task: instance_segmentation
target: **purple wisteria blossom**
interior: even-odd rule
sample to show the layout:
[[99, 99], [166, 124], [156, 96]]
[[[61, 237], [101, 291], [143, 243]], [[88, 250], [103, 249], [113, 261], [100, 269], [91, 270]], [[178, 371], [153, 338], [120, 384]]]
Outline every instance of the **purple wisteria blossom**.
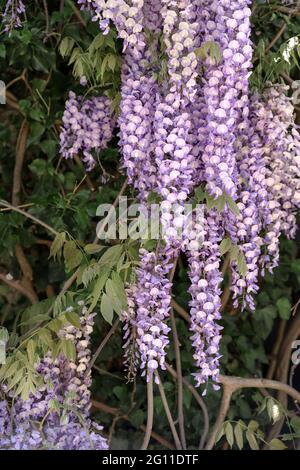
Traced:
[[212, 379], [214, 389], [218, 390], [219, 370], [219, 361], [220, 357], [219, 348], [222, 327], [217, 323], [221, 318], [220, 310], [221, 304], [221, 299], [220, 301], [222, 276], [220, 270], [221, 259], [219, 247], [219, 243], [223, 236], [220, 220], [220, 215], [216, 212], [212, 211], [210, 212], [206, 211], [204, 226], [195, 227], [198, 235], [198, 248], [193, 242], [188, 246], [187, 253], [189, 268], [189, 275], [191, 283], [189, 291], [192, 298], [190, 302], [191, 330], [193, 334], [191, 338], [194, 351], [193, 357], [198, 371], [194, 374], [196, 381], [196, 385], [207, 384], [208, 379]]
[[[278, 263], [279, 238], [282, 233], [294, 238], [296, 228], [295, 213], [299, 206], [299, 134], [293, 118], [293, 108], [283, 86], [268, 87], [262, 96], [249, 91], [249, 77], [252, 71], [251, 14], [251, 0], [152, 0], [79, 0], [79, 5], [92, 11], [93, 19], [100, 22], [100, 27], [106, 34], [111, 24], [115, 25], [119, 37], [123, 40], [124, 61], [122, 72], [120, 115], [118, 120], [122, 166], [126, 170], [130, 184], [136, 189], [139, 201], [147, 202], [149, 193], [156, 192], [160, 199], [162, 238], [154, 252], [140, 249], [140, 265], [133, 281], [128, 287], [128, 311], [123, 313], [125, 361], [131, 379], [139, 364], [148, 380], [159, 367], [164, 368], [169, 329], [168, 322], [172, 286], [168, 276], [178, 255], [184, 250], [189, 264], [192, 330], [197, 385], [205, 384], [211, 378], [216, 389], [219, 375], [220, 311], [221, 300], [220, 243], [227, 236], [245, 261], [246, 271], [242, 275], [236, 258], [231, 260], [231, 286], [234, 307], [255, 309], [254, 296], [258, 290], [258, 277], [266, 268], [271, 269]], [[184, 206], [200, 183], [213, 199], [224, 198], [226, 204], [222, 213], [206, 207], [204, 223], [195, 230], [184, 232], [183, 239], [177, 236], [185, 225]], [[235, 203], [239, 213], [231, 209]]]
[[21, 18], [25, 13], [25, 3], [21, 0], [7, 0], [5, 8], [2, 14], [2, 22], [4, 26], [4, 32], [11, 32], [15, 28], [19, 28], [22, 26], [22, 22]]
[[129, 45], [139, 47], [144, 44], [144, 38], [142, 33], [143, 27], [141, 20], [140, 12], [142, 11], [144, 0], [76, 0], [83, 10], [84, 9], [91, 11], [93, 21], [98, 21], [100, 28], [104, 34], [108, 34], [110, 27], [110, 23], [114, 24], [117, 30], [119, 36], [124, 42], [124, 49]]
[[288, 87], [281, 85], [273, 85], [266, 88], [262, 96], [254, 95], [252, 106], [253, 111], [251, 124], [254, 128], [257, 142], [263, 149], [262, 157], [264, 166], [264, 177], [265, 199], [261, 200], [259, 208], [264, 225], [265, 233], [264, 240], [265, 252], [261, 259], [262, 267], [271, 270], [278, 265], [279, 257], [279, 237], [283, 233], [289, 238], [294, 238], [296, 230], [296, 212], [299, 208], [300, 200], [300, 166], [299, 151], [300, 147], [299, 132], [295, 123], [294, 110], [291, 100], [287, 95]]
[[102, 427], [90, 420], [89, 415], [91, 404], [91, 375], [87, 370], [90, 359], [90, 353], [89, 344], [94, 322], [94, 314], [89, 314], [85, 306], [81, 304], [80, 329], [70, 325], [63, 328], [60, 333], [61, 337], [75, 344], [76, 352], [76, 361], [67, 360], [61, 353], [55, 360], [49, 352], [36, 366], [36, 373], [40, 376], [41, 382], [35, 393], [31, 393], [28, 401], [18, 397], [14, 399], [12, 392], [7, 392], [4, 385], [0, 391], [0, 449], [27, 450], [47, 449], [54, 450], [104, 450], [108, 449], [107, 441], [100, 434]]
[[76, 96], [74, 92], [69, 92], [69, 98], [66, 102], [63, 118], [63, 124], [60, 135], [60, 152], [63, 157], [67, 159], [72, 158], [76, 155], [81, 155], [87, 171], [92, 170], [96, 163], [96, 158], [100, 151], [104, 149], [109, 141], [111, 140], [115, 121], [112, 115], [110, 100], [103, 96], [100, 97], [96, 96], [84, 99], [82, 96]]
[[218, 197], [225, 193], [235, 199], [237, 192], [237, 176], [235, 143], [237, 136], [237, 127], [239, 116], [237, 102], [245, 84], [240, 75], [241, 70], [246, 72], [251, 66], [252, 48], [249, 42], [250, 29], [249, 18], [251, 11], [248, 7], [250, 0], [227, 1], [229, 0], [211, 1], [204, 0], [202, 4], [202, 26], [205, 32], [204, 42], [219, 46], [221, 59], [209, 56], [205, 62], [205, 69], [203, 79], [204, 95], [207, 105], [207, 117], [208, 137], [202, 157], [205, 167], [205, 175], [207, 182], [207, 189], [212, 196]]
[[140, 253], [140, 266], [137, 270], [137, 287], [134, 298], [136, 307], [135, 325], [137, 334], [137, 343], [140, 359], [140, 367], [144, 370], [142, 375], [146, 375], [148, 380], [156, 369], [160, 368], [165, 369], [165, 362], [166, 348], [169, 342], [168, 335], [170, 329], [165, 322], [169, 315], [171, 300], [171, 284], [167, 276], [172, 267], [165, 255], [164, 250], [155, 254], [141, 248]]

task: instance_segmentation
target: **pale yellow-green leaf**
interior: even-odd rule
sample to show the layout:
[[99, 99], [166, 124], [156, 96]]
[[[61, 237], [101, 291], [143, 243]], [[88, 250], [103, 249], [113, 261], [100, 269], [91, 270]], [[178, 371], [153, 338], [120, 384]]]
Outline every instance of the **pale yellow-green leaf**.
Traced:
[[81, 262], [83, 257], [82, 253], [77, 247], [75, 242], [73, 241], [67, 241], [64, 245], [64, 250], [63, 250], [65, 262], [66, 267], [67, 271], [70, 271], [77, 267]]
[[62, 248], [66, 240], [66, 233], [64, 232], [60, 232], [62, 233], [58, 233], [52, 243], [50, 249], [50, 253], [49, 257], [51, 257], [56, 258], [56, 257], [60, 258]]
[[231, 448], [232, 448], [234, 441], [233, 427], [231, 423], [230, 422], [226, 422], [228, 423], [225, 423], [225, 433], [226, 439]]
[[104, 319], [110, 324], [112, 324], [113, 316], [113, 309], [112, 304], [108, 296], [104, 293], [102, 296], [101, 303], [101, 313]]
[[241, 450], [243, 449], [243, 430], [240, 424], [241, 423], [237, 423], [234, 428], [234, 432], [236, 443], [240, 451]]
[[270, 441], [269, 445], [272, 450], [283, 450], [287, 449], [287, 446], [280, 440], [276, 438], [275, 438]]

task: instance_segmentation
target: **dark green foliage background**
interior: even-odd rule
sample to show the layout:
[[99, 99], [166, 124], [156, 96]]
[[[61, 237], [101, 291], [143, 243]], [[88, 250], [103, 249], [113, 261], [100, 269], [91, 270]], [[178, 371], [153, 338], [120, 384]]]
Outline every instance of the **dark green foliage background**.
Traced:
[[[60, 232], [66, 232], [80, 247], [93, 242], [97, 220], [95, 216], [97, 205], [114, 200], [125, 178], [121, 168], [116, 134], [109, 147], [98, 156], [101, 163], [86, 179], [83, 166], [73, 161], [62, 161], [58, 152], [59, 126], [68, 92], [84, 93], [78, 79], [83, 73], [88, 77], [93, 93], [106, 94], [112, 99], [117, 113], [119, 98], [121, 52], [122, 47], [113, 31], [104, 39], [99, 39], [98, 25], [90, 21], [89, 15], [82, 13], [79, 20], [72, 1], [65, 1], [61, 12], [59, 0], [48, 2], [49, 27], [42, 1], [27, 1], [27, 18], [22, 29], [14, 31], [10, 36], [0, 32], [0, 79], [9, 85], [10, 97], [6, 106], [0, 104], [0, 198], [11, 202], [17, 136], [24, 118], [30, 126], [22, 175], [22, 204], [30, 204], [24, 209]], [[262, 280], [255, 313], [234, 311], [229, 301], [223, 315], [222, 367], [224, 374], [248, 377], [263, 377], [268, 369], [272, 347], [276, 338], [280, 320], [290, 321], [292, 307], [298, 300], [300, 293], [300, 257], [298, 240], [293, 241], [281, 240], [281, 266]], [[112, 414], [94, 410], [95, 415], [104, 426], [107, 434], [111, 433], [113, 449], [139, 448], [143, 437], [140, 427], [146, 420], [146, 394], [145, 381], [138, 376], [135, 384], [126, 383], [122, 363], [122, 339], [119, 331], [110, 341], [97, 361], [93, 376], [93, 398], [120, 411], [118, 420]], [[62, 259], [49, 258], [49, 247], [53, 237], [49, 232], [20, 214], [2, 209], [0, 213], [0, 272], [11, 273], [15, 279], [21, 279], [22, 274], [15, 256], [15, 245], [21, 245], [33, 270], [33, 286], [41, 301], [49, 296], [54, 300], [64, 282], [75, 269], [67, 270]], [[282, 59], [282, 53], [289, 38], [296, 36], [300, 33], [300, 16], [291, 16], [275, 2], [259, 2], [255, 4], [253, 18], [254, 30], [253, 37], [256, 47], [252, 86], [262, 89], [266, 81], [278, 82], [284, 76], [299, 79], [298, 50], [294, 50], [289, 64]], [[237, 392], [231, 404], [229, 419], [257, 420], [265, 433], [272, 424], [266, 412], [257, 414], [264, 397], [256, 390]], [[11, 332], [20, 333], [19, 325], [24, 311], [29, 305], [28, 300], [0, 282], [0, 324]], [[197, 447], [203, 427], [202, 415], [190, 392], [184, 389], [184, 409], [188, 444], [192, 448]], [[185, 378], [192, 382], [193, 363], [188, 327], [182, 318], [176, 318], [181, 343], [182, 363]], [[180, 305], [187, 309], [188, 302], [186, 266], [184, 258], [179, 265], [175, 278], [174, 296]], [[155, 431], [168, 440], [172, 439], [157, 388], [155, 394]], [[95, 309], [98, 313], [93, 340], [93, 350], [99, 344], [111, 326], [101, 317], [99, 301]], [[176, 385], [169, 374], [163, 373], [166, 394], [174, 417], [176, 412]], [[205, 400], [213, 424], [221, 393], [209, 391]], [[71, 288], [76, 300], [85, 300], [95, 286], [92, 282], [87, 288], [80, 284]], [[267, 53], [266, 48], [284, 22], [286, 26], [285, 32]], [[102, 255], [85, 255], [85, 266]], [[168, 362], [175, 364], [172, 344], [168, 354]], [[38, 313], [45, 313], [45, 304], [38, 304]], [[217, 446], [227, 446], [224, 438]], [[19, 110], [14, 109], [11, 103], [17, 103]], [[158, 448], [158, 444], [152, 441], [152, 446]], [[128, 189], [127, 195], [135, 197]], [[1, 8], [6, 2], [0, 1]], [[280, 58], [275, 64], [274, 57]]]

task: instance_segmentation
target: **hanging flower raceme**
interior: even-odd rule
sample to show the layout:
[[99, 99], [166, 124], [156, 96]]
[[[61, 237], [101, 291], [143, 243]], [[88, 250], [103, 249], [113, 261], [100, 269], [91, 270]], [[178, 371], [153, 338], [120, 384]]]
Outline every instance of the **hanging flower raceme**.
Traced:
[[294, 108], [287, 95], [288, 87], [281, 85], [267, 87], [260, 98], [256, 92], [252, 101], [253, 114], [251, 124], [255, 130], [256, 138], [263, 150], [265, 199], [261, 198], [259, 207], [265, 231], [264, 241], [265, 249], [261, 261], [262, 267], [271, 270], [278, 265], [279, 257], [279, 239], [282, 232], [290, 238], [294, 238], [296, 230], [296, 213], [300, 203], [300, 184], [299, 133], [294, 120]]
[[[295, 211], [299, 206], [299, 136], [293, 120], [292, 107], [282, 88], [267, 90], [261, 99], [256, 93], [250, 98], [249, 81], [252, 65], [252, 51], [249, 0], [180, 0], [78, 0], [81, 6], [90, 10], [104, 32], [113, 24], [124, 43], [120, 112], [118, 123], [123, 166], [127, 173], [129, 182], [136, 189], [139, 201], [146, 203], [150, 192], [155, 191], [160, 197], [162, 240], [155, 252], [140, 249], [140, 265], [133, 285], [128, 286], [128, 311], [123, 313], [125, 359], [131, 380], [139, 363], [148, 381], [158, 367], [164, 368], [169, 328], [167, 324], [171, 299], [170, 271], [181, 250], [186, 252], [189, 265], [193, 341], [197, 371], [195, 375], [197, 385], [204, 384], [211, 378], [216, 389], [219, 375], [220, 311], [221, 301], [220, 242], [226, 235], [241, 255], [246, 268], [243, 274], [236, 260], [231, 261], [233, 304], [254, 309], [254, 295], [258, 290], [259, 271], [277, 265], [279, 236], [282, 232], [291, 237], [295, 232]], [[193, 230], [180, 236], [185, 223], [185, 204], [198, 184], [204, 185], [208, 193], [215, 199], [222, 197], [227, 201], [223, 214], [206, 209], [204, 224], [196, 229], [204, 238], [197, 246]], [[230, 198], [235, 201], [240, 214], [230, 212]], [[72, 154], [78, 142], [69, 140]], [[202, 51], [197, 59], [196, 50]]]
[[251, 12], [248, 6], [251, 2], [245, 1], [230, 2], [230, 8], [226, 9], [227, 18], [226, 23], [231, 33], [228, 47], [222, 52], [227, 59], [226, 70], [230, 71], [226, 83], [230, 84], [236, 92], [235, 111], [235, 123], [233, 147], [235, 154], [238, 177], [236, 181], [236, 195], [238, 202], [239, 215], [233, 214], [226, 208], [225, 213], [225, 227], [232, 241], [238, 246], [245, 261], [245, 272], [242, 273], [236, 260], [231, 262], [231, 270], [232, 274], [231, 285], [234, 306], [238, 307], [240, 298], [242, 310], [248, 305], [254, 311], [254, 300], [253, 296], [258, 290], [259, 266], [258, 262], [263, 241], [260, 236], [262, 226], [258, 211], [259, 199], [257, 188], [257, 179], [261, 178], [261, 159], [257, 148], [255, 148], [249, 118], [250, 107], [249, 92], [249, 78], [252, 66], [252, 51], [250, 18]]
[[207, 384], [208, 379], [212, 379], [214, 389], [218, 390], [219, 372], [219, 361], [220, 357], [219, 348], [222, 328], [218, 323], [221, 317], [220, 311], [221, 305], [221, 290], [220, 285], [222, 281], [222, 275], [220, 271], [221, 258], [219, 244], [223, 236], [220, 221], [220, 215], [215, 211], [210, 211], [205, 210], [203, 223], [195, 225], [194, 229], [197, 234], [197, 239], [189, 241], [186, 252], [187, 253], [189, 268], [189, 276], [191, 283], [189, 291], [192, 299], [190, 303], [191, 326], [190, 328], [193, 334], [191, 338], [194, 351], [194, 358], [197, 369], [195, 375], [196, 385]]
[[2, 22], [4, 26], [4, 32], [11, 32], [15, 28], [19, 28], [22, 26], [22, 22], [21, 18], [25, 13], [25, 3], [21, 0], [7, 0], [5, 8], [2, 14]]
[[239, 116], [237, 104], [240, 95], [243, 91], [244, 81], [239, 72], [243, 71], [247, 72], [251, 66], [252, 47], [249, 43], [250, 26], [249, 19], [251, 12], [248, 6], [250, 2], [246, 0], [226, 1], [228, 0], [212, 1], [203, 0], [201, 13], [202, 27], [205, 32], [204, 39], [204, 44], [220, 48], [220, 58], [217, 53], [213, 58], [210, 54], [205, 63], [205, 69], [203, 79], [203, 91], [207, 106], [207, 115], [208, 137], [202, 157], [205, 167], [205, 177], [207, 181], [207, 188], [210, 194], [217, 198], [224, 193], [235, 199], [237, 192], [237, 176], [235, 142], [237, 135], [237, 127]]
[[148, 72], [149, 64], [149, 60], [146, 52], [143, 47], [134, 49], [129, 46], [125, 53], [125, 58], [122, 73], [122, 79], [120, 113], [118, 122], [120, 129], [120, 144], [122, 151], [122, 162], [128, 176], [129, 182], [137, 189], [140, 200], [146, 200], [149, 193], [153, 188], [156, 180], [156, 169], [153, 154], [153, 134], [152, 130], [156, 96], [157, 92], [157, 84], [152, 74]]
[[63, 124], [60, 135], [60, 152], [63, 157], [67, 159], [72, 158], [76, 155], [82, 155], [82, 159], [88, 172], [96, 165], [96, 158], [101, 150], [103, 150], [111, 139], [115, 121], [112, 115], [110, 100], [103, 96], [100, 97], [96, 96], [85, 99], [81, 96], [76, 96], [74, 92], [69, 92], [69, 98], [66, 102], [63, 118]]
[[156, 253], [149, 252], [141, 248], [140, 253], [140, 266], [137, 271], [137, 285], [136, 294], [134, 298], [136, 307], [136, 318], [135, 323], [137, 334], [137, 345], [140, 357], [140, 367], [145, 370], [142, 375], [146, 375], [148, 380], [156, 369], [160, 368], [165, 369], [165, 362], [166, 348], [169, 342], [168, 335], [170, 329], [165, 322], [169, 315], [171, 300], [171, 284], [167, 277], [172, 267], [165, 256], [164, 251]]
[[19, 397], [12, 400], [12, 392], [6, 392], [4, 385], [0, 393], [4, 396], [0, 403], [0, 449], [29, 450], [46, 449], [69, 450], [108, 450], [107, 442], [99, 433], [103, 428], [90, 420], [89, 415], [91, 404], [90, 386], [91, 382], [91, 373], [87, 371], [90, 360], [89, 343], [94, 321], [94, 314], [89, 314], [84, 304], [81, 308], [80, 327], [67, 326], [60, 332], [60, 336], [75, 344], [76, 354], [76, 361], [67, 360], [61, 353], [55, 360], [49, 352], [35, 368], [41, 379], [41, 384], [35, 392], [30, 394], [29, 399], [25, 400]]
[[91, 11], [93, 21], [98, 21], [101, 29], [105, 35], [109, 32], [111, 22], [115, 25], [119, 36], [124, 42], [124, 50], [128, 45], [140, 47], [144, 42], [143, 34], [142, 36], [143, 26], [140, 14], [143, 8], [144, 0], [76, 0], [83, 10], [84, 9]]

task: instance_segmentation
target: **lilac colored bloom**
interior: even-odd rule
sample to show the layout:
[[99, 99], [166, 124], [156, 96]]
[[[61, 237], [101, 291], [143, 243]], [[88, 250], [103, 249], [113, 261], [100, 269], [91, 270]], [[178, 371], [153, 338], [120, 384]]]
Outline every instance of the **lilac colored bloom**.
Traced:
[[84, 9], [91, 11], [93, 21], [98, 21], [103, 34], [108, 34], [110, 21], [111, 21], [115, 24], [119, 37], [124, 40], [124, 49], [128, 45], [136, 46], [138, 47], [144, 44], [144, 39], [142, 33], [141, 35], [143, 29], [141, 13], [143, 8], [144, 0], [132, 0], [128, 1], [122, 0], [76, 0], [83, 10]]
[[281, 85], [267, 87], [261, 97], [256, 94], [253, 100], [253, 106], [252, 125], [255, 130], [256, 138], [263, 150], [264, 176], [265, 197], [260, 204], [261, 216], [264, 222], [265, 233], [264, 240], [267, 251], [261, 259], [262, 268], [272, 269], [278, 265], [279, 255], [279, 238], [282, 232], [289, 238], [294, 238], [296, 230], [296, 212], [299, 208], [300, 196], [300, 169], [299, 152], [300, 146], [299, 132], [295, 123], [293, 105], [287, 95], [288, 87]]
[[95, 96], [90, 98], [85, 99], [81, 96], [76, 96], [74, 92], [69, 92], [69, 98], [66, 102], [63, 118], [63, 125], [60, 136], [60, 152], [64, 158], [68, 159], [80, 154], [88, 172], [95, 166], [96, 162], [95, 158], [99, 152], [105, 148], [112, 136], [114, 125], [114, 119], [112, 115], [110, 100], [104, 96], [100, 97]]
[[220, 222], [220, 215], [215, 212], [206, 213], [205, 223], [203, 227], [198, 227], [198, 236], [201, 236], [203, 241], [199, 244], [199, 248], [192, 247], [187, 249], [187, 254], [189, 265], [189, 275], [191, 283], [189, 291], [192, 298], [190, 302], [191, 330], [193, 334], [191, 338], [194, 351], [193, 357], [198, 370], [195, 374], [196, 385], [207, 384], [208, 379], [212, 379], [214, 389], [218, 390], [219, 372], [219, 361], [220, 357], [219, 348], [222, 327], [217, 323], [221, 317], [220, 311], [221, 303], [221, 292], [220, 285], [222, 281], [222, 276], [220, 270], [221, 257], [220, 256], [219, 243], [223, 235], [223, 231]]
[[166, 324], [166, 320], [169, 315], [171, 299], [171, 285], [167, 276], [172, 266], [168, 261], [163, 250], [157, 254], [140, 249], [140, 266], [137, 272], [137, 283], [133, 298], [136, 307], [136, 311], [133, 323], [136, 329], [136, 333], [137, 337], [136, 341], [140, 359], [140, 367], [145, 370], [142, 375], [146, 375], [148, 380], [151, 375], [159, 368], [165, 369], [165, 362], [166, 348], [169, 342], [168, 335], [170, 329]]
[[5, 9], [2, 14], [2, 22], [4, 25], [4, 31], [11, 32], [15, 28], [20, 28], [22, 25], [21, 17], [25, 14], [25, 6], [23, 0], [7, 0], [6, 3]]
[[41, 383], [33, 396], [32, 392], [27, 401], [19, 397], [12, 400], [12, 392], [5, 392], [5, 385], [0, 391], [1, 395], [0, 408], [0, 449], [27, 450], [47, 449], [66, 450], [107, 450], [108, 446], [106, 441], [99, 433], [103, 428], [90, 420], [89, 415], [91, 404], [91, 376], [90, 372], [86, 373], [90, 358], [89, 344], [94, 322], [94, 314], [89, 314], [86, 307], [82, 305], [80, 320], [81, 324], [80, 329], [70, 325], [63, 328], [60, 334], [63, 338], [74, 342], [76, 350], [76, 358], [74, 362], [67, 359], [61, 354], [54, 360], [50, 352], [44, 356], [36, 367], [36, 373], [40, 375]]
[[250, 0], [238, 0], [232, 1], [224, 0], [216, 1], [204, 0], [201, 11], [202, 26], [205, 32], [204, 43], [211, 41], [219, 46], [221, 55], [220, 63], [215, 59], [208, 57], [205, 62], [205, 69], [203, 81], [204, 97], [207, 104], [207, 117], [208, 135], [202, 157], [205, 167], [205, 175], [207, 182], [207, 188], [210, 194], [217, 198], [224, 193], [235, 199], [237, 195], [237, 173], [235, 143], [237, 136], [237, 126], [239, 118], [238, 100], [241, 93], [247, 92], [245, 78], [251, 67], [252, 48], [250, 42], [250, 24], [249, 19], [251, 11], [248, 7]]

